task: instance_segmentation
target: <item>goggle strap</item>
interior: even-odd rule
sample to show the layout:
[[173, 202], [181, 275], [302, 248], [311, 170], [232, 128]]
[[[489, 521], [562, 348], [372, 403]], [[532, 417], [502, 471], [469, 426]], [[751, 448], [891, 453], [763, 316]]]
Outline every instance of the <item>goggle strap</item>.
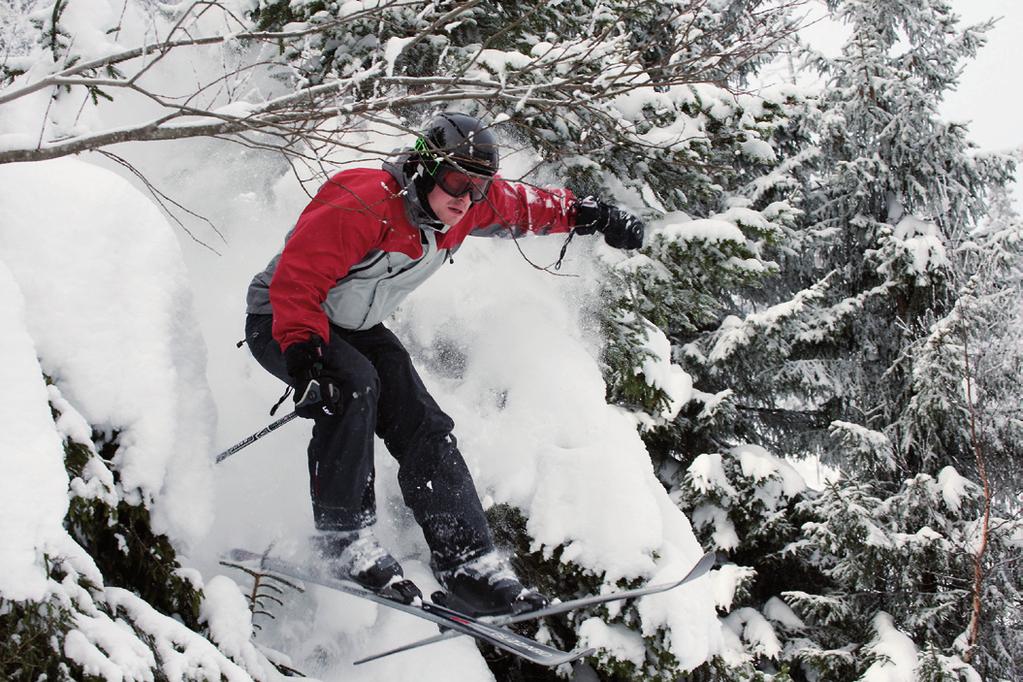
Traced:
[[[414, 150], [418, 152], [423, 163], [425, 171], [431, 176], [434, 176], [441, 165], [442, 160], [437, 158], [435, 153], [431, 151], [424, 137], [418, 137], [414, 146]], [[428, 159], [432, 160], [432, 168], [430, 167]]]

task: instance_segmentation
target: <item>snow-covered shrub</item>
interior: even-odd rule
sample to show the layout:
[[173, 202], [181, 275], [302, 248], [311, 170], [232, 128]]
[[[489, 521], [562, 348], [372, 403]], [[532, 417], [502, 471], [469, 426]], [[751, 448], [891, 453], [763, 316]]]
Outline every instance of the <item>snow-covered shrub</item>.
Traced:
[[[204, 601], [199, 574], [183, 569], [167, 536], [153, 533], [149, 510], [141, 503], [128, 501], [109, 463], [117, 454], [116, 437], [79, 440], [87, 423], [52, 384], [50, 405], [55, 421], [64, 432], [64, 459], [69, 481], [69, 506], [64, 523], [67, 533], [60, 547], [50, 547], [43, 560], [45, 588], [40, 598], [18, 598], [0, 592], [0, 638], [5, 642], [0, 657], [0, 676], [11, 681], [43, 679], [82, 682], [89, 680], [231, 680], [272, 679], [273, 667], [253, 650], [248, 661], [235, 650], [226, 654], [210, 641], [210, 618], [201, 612], [217, 609]], [[240, 613], [250, 621], [246, 641], [251, 635], [251, 616], [240, 594]], [[248, 670], [230, 659], [235, 656]]]

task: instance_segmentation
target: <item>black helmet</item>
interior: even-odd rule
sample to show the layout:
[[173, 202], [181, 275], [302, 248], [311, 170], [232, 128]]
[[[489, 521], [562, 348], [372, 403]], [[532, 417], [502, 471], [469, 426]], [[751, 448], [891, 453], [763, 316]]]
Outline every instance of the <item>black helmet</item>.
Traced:
[[426, 175], [433, 176], [441, 166], [446, 164], [471, 173], [492, 177], [497, 172], [499, 165], [499, 146], [492, 131], [479, 120], [469, 115], [458, 113], [442, 113], [434, 118], [416, 141], [415, 150], [418, 154], [418, 161], [423, 164]]

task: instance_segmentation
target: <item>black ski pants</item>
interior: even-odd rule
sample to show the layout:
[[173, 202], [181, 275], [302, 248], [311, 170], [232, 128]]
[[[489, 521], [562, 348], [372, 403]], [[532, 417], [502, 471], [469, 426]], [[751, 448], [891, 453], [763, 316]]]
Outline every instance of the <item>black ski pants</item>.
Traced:
[[[331, 337], [326, 347], [324, 368], [340, 385], [343, 403], [337, 415], [316, 417], [308, 450], [310, 487], [315, 526], [321, 530], [349, 530], [367, 527], [376, 521], [374, 486], [374, 433], [380, 437], [399, 464], [398, 482], [404, 499], [420, 526], [430, 547], [435, 570], [444, 570], [493, 548], [492, 537], [475, 488], [452, 433], [453, 421], [443, 412], [427, 390], [399, 339], [381, 323], [365, 331], [350, 331], [331, 325]], [[272, 315], [248, 314], [246, 321], [246, 341], [258, 364], [283, 381], [292, 384], [280, 346], [271, 336]]]

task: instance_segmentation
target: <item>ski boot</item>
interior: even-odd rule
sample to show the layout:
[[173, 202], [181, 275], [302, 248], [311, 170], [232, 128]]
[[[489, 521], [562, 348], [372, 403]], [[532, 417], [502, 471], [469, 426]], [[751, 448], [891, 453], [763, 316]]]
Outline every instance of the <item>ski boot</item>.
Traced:
[[383, 596], [409, 604], [422, 597], [422, 593], [414, 583], [404, 578], [403, 570], [397, 560], [379, 544], [370, 527], [351, 531], [323, 531], [312, 538], [312, 545], [330, 574], [337, 578], [351, 581]]
[[525, 587], [515, 573], [507, 559], [496, 551], [491, 551], [461, 564], [449, 570], [435, 571], [436, 577], [447, 592], [434, 595], [433, 600], [453, 609], [472, 616], [483, 616], [511, 614], [515, 615], [543, 608], [550, 602], [535, 589]]

